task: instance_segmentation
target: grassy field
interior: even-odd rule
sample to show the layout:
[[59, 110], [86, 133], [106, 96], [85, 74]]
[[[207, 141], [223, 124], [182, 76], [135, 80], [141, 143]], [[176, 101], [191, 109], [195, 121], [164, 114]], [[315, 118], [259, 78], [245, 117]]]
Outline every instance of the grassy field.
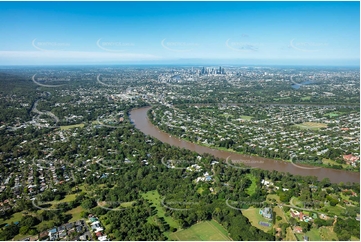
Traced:
[[333, 230], [332, 226], [327, 226], [329, 227], [321, 227], [317, 229], [313, 228], [305, 233], [297, 234], [297, 238], [298, 236], [299, 240], [303, 240], [303, 236], [306, 235], [308, 236], [310, 241], [330, 241], [334, 240], [338, 241], [338, 239], [336, 233], [333, 232]]
[[23, 212], [16, 212], [18, 213], [14, 213], [9, 219], [5, 220], [2, 219], [4, 218], [0, 218], [0, 224], [9, 224], [13, 222], [18, 222], [22, 219], [23, 215]]
[[278, 195], [274, 194], [268, 194], [266, 200], [271, 201], [273, 199], [275, 199], [277, 203], [280, 203], [280, 199]]
[[[339, 240], [335, 232], [333, 232], [333, 228], [332, 226], [328, 226], [326, 227], [320, 227], [318, 230], [319, 234], [321, 239], [320, 240], [326, 241], [330, 241], [334, 240], [338, 241]], [[360, 240], [358, 239], [357, 239], [358, 241]], [[311, 230], [312, 232], [312, 229]]]
[[124, 202], [120, 204], [120, 206], [125, 207], [131, 207], [132, 205], [135, 201], [130, 201], [132, 202]]
[[304, 233], [298, 234], [299, 233], [295, 233], [294, 235], [297, 239], [296, 240], [301, 241], [305, 240], [303, 239]]
[[306, 234], [309, 238], [310, 241], [321, 241], [322, 239], [320, 235], [320, 233], [318, 229], [312, 228], [310, 231], [306, 232]]
[[278, 98], [274, 98], [273, 100], [277, 101], [280, 100], [286, 100], [291, 98], [289, 97], [282, 97]]
[[246, 177], [250, 179], [252, 182], [251, 186], [246, 189], [246, 193], [250, 195], [250, 196], [254, 194], [257, 187], [256, 178], [257, 177], [255, 177], [251, 174], [247, 174]]
[[351, 167], [346, 164], [340, 164], [335, 161], [334, 161], [330, 159], [323, 158], [322, 161], [323, 164], [338, 165], [340, 165], [344, 168], [349, 167]]
[[349, 240], [354, 241], [360, 241], [360, 239], [355, 237], [356, 236], [351, 236], [351, 239]]
[[304, 129], [312, 129], [314, 130], [322, 128], [326, 128], [327, 126], [327, 124], [320, 123], [314, 122], [305, 122], [301, 124], [295, 124], [294, 126]]
[[339, 216], [343, 214], [345, 210], [346, 209], [338, 205], [334, 206], [324, 206], [324, 209], [325, 207], [328, 211], [327, 214], [331, 213], [335, 215]]
[[66, 214], [70, 214], [72, 215], [72, 219], [71, 217], [70, 222], [74, 222], [80, 219], [81, 219], [80, 213], [83, 211], [83, 208], [80, 206], [77, 207], [72, 209], [66, 212]]
[[66, 195], [64, 198], [64, 199], [58, 201], [54, 201], [48, 202], [47, 203], [52, 205], [51, 208], [55, 208], [57, 204], [61, 203], [65, 203], [70, 202], [75, 200], [77, 194], [68, 194], [70, 195]]
[[[159, 217], [163, 217], [165, 221], [169, 224], [169, 226], [176, 228], [179, 228], [179, 224], [171, 217], [167, 216], [165, 216], [165, 211], [162, 205], [161, 204], [161, 199], [159, 194], [158, 191], [154, 190], [156, 191], [150, 191], [146, 193], [141, 194], [143, 198], [153, 203], [153, 204], [156, 208], [158, 218]], [[153, 219], [154, 216], [150, 217], [149, 216], [148, 222], [151, 223], [152, 223]]]
[[202, 194], [204, 190], [202, 187], [200, 187], [197, 189], [197, 193]]
[[304, 96], [306, 97], [302, 97], [301, 100], [310, 100], [311, 98], [311, 96]]
[[287, 221], [284, 214], [283, 210], [277, 206], [276, 205], [273, 209], [273, 210], [276, 214], [276, 216], [279, 216], [283, 219], [279, 221], [276, 219], [275, 221], [276, 225], [275, 223], [274, 228], [278, 228], [280, 223], [287, 223]]
[[272, 226], [270, 227], [263, 226], [259, 224], [259, 221], [266, 222], [268, 222], [269, 223], [269, 220], [265, 218], [261, 215], [259, 213], [260, 208], [256, 208], [250, 207], [249, 209], [243, 210], [242, 209], [242, 214], [249, 219], [250, 222], [253, 226], [258, 228], [266, 232], [272, 229]]
[[292, 227], [288, 227], [286, 230], [286, 236], [285, 241], [297, 241], [297, 239], [294, 234], [291, 228]]
[[296, 197], [292, 197], [291, 200], [293, 205], [299, 207], [301, 207], [302, 208], [304, 203], [301, 201]]
[[228, 237], [228, 234], [226, 230], [219, 224], [215, 221], [211, 220], [213, 221], [205, 221], [194, 225], [187, 229], [175, 232], [169, 235], [170, 239], [174, 240], [187, 241], [228, 241], [232, 240]]
[[249, 116], [243, 115], [239, 117], [243, 120], [247, 120], [247, 121], [252, 119], [253, 117], [254, 116]]
[[60, 129], [63, 130], [67, 130], [73, 128], [77, 128], [78, 127], [83, 128], [84, 126], [84, 124], [82, 123], [80, 124], [70, 125], [64, 126], [60, 126]]
[[335, 117], [337, 117], [342, 113], [338, 112], [332, 112], [324, 114], [324, 116]]

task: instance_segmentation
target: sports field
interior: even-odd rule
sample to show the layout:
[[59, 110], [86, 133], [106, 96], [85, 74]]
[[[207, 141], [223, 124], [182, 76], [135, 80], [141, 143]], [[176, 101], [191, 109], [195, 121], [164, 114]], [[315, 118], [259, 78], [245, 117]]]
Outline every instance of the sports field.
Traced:
[[300, 128], [307, 129], [315, 129], [326, 128], [327, 126], [327, 124], [320, 123], [314, 122], [305, 122], [301, 124], [296, 124], [295, 126]]
[[218, 223], [216, 221], [212, 220], [213, 221], [207, 221], [201, 222], [192, 226], [189, 228], [184, 230], [178, 231], [169, 235], [170, 239], [174, 240], [187, 241], [228, 241], [232, 240], [228, 237], [228, 234], [226, 230]]
[[80, 128], [84, 127], [84, 125], [82, 122], [81, 124], [77, 124], [64, 126], [60, 126], [60, 129], [63, 130], [68, 130], [68, 129], [80, 127]]

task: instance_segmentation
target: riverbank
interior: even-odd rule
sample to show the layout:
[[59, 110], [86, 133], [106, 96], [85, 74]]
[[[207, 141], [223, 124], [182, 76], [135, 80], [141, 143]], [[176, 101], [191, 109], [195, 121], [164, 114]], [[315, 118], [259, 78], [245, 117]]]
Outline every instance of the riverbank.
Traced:
[[288, 172], [293, 175], [310, 176], [316, 176], [320, 180], [328, 177], [332, 183], [347, 182], [351, 182], [360, 183], [360, 173], [321, 167], [314, 167], [317, 169], [308, 169], [305, 167], [301, 168], [290, 162], [287, 162], [254, 156], [249, 156], [226, 151], [219, 150], [186, 141], [170, 135], [152, 124], [148, 118], [147, 113], [151, 107], [144, 107], [146, 108], [133, 109], [130, 113], [130, 118], [135, 127], [145, 134], [156, 138], [162, 142], [178, 147], [183, 148], [202, 154], [207, 153], [222, 159], [229, 159], [235, 162], [247, 161], [247, 165], [253, 168], [257, 168], [271, 171], [274, 170], [281, 172]]

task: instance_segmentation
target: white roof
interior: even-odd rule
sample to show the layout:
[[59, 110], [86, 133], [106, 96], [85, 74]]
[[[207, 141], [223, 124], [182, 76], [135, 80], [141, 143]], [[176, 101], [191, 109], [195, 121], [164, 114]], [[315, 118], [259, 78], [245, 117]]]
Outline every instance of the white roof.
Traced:
[[101, 241], [107, 241], [107, 236], [106, 235], [98, 237], [98, 240]]

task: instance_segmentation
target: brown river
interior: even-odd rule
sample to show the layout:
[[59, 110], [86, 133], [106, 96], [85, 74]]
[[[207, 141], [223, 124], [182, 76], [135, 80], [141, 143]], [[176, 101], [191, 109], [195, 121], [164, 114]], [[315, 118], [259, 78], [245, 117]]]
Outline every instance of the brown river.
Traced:
[[274, 170], [282, 172], [288, 172], [291, 174], [305, 176], [316, 176], [320, 180], [328, 177], [332, 183], [347, 182], [351, 182], [360, 183], [360, 173], [321, 167], [317, 167], [295, 164], [288, 162], [253, 156], [238, 154], [231, 152], [218, 150], [203, 146], [179, 139], [160, 130], [149, 121], [147, 115], [147, 111], [152, 107], [144, 107], [146, 108], [135, 109], [130, 112], [130, 118], [135, 127], [145, 134], [156, 138], [162, 142], [178, 147], [194, 151], [200, 154], [207, 153], [219, 158], [227, 159], [233, 162], [242, 162], [248, 166], [271, 171]]

